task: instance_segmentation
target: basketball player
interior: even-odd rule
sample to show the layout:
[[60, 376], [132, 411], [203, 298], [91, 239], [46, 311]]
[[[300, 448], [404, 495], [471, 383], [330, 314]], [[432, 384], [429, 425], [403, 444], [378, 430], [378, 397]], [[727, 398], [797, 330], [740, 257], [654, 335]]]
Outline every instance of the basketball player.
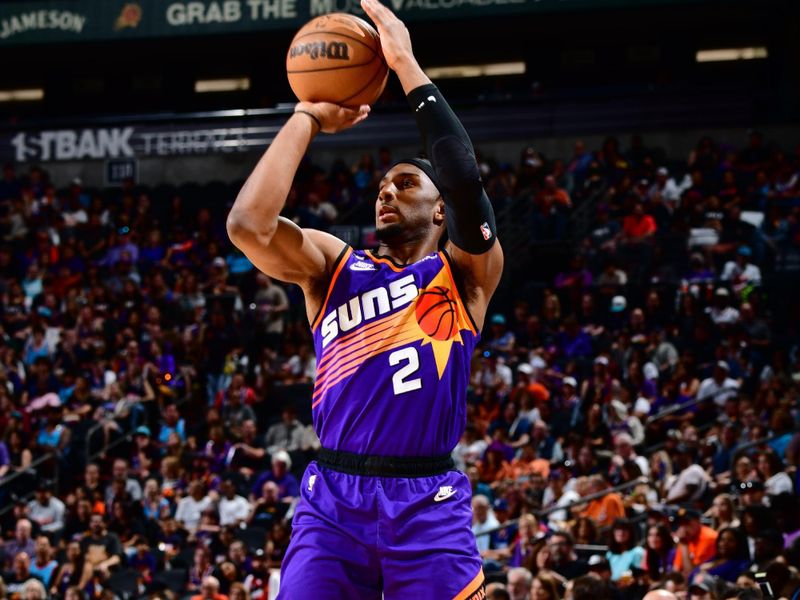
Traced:
[[[371, 599], [476, 599], [484, 597], [481, 562], [471, 530], [471, 491], [467, 476], [455, 470], [450, 454], [463, 432], [470, 359], [503, 268], [503, 255], [496, 237], [494, 216], [481, 182], [471, 142], [450, 107], [416, 62], [405, 25], [376, 0], [362, 0], [362, 7], [378, 28], [387, 65], [398, 75], [425, 142], [430, 162], [416, 158], [402, 159], [381, 179], [375, 210], [379, 248], [357, 251], [325, 232], [302, 229], [279, 215], [299, 164], [315, 134], [335, 133], [367, 117], [368, 106], [355, 111], [326, 103], [299, 103], [241, 190], [227, 221], [229, 236], [260, 270], [272, 277], [302, 286], [317, 356], [317, 374], [312, 401], [314, 425], [323, 447], [304, 473], [291, 542], [283, 564], [279, 599]], [[439, 248], [445, 231], [449, 240]]]

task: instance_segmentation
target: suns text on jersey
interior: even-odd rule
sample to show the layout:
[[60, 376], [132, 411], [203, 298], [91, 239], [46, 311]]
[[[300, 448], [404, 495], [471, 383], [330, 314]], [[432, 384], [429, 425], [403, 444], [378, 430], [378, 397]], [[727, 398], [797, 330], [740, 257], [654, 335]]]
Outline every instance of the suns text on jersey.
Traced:
[[413, 275], [408, 275], [391, 282], [386, 286], [377, 287], [362, 293], [352, 298], [329, 312], [321, 322], [322, 348], [324, 348], [341, 334], [352, 330], [362, 323], [407, 305], [418, 296], [419, 291]]

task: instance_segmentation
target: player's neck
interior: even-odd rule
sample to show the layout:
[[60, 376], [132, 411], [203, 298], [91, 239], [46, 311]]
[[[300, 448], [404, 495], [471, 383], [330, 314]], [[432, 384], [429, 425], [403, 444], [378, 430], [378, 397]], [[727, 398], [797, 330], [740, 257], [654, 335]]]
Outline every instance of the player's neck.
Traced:
[[376, 250], [376, 254], [390, 257], [397, 263], [402, 265], [415, 263], [424, 257], [437, 251], [439, 246], [435, 240], [428, 241], [412, 240], [414, 241], [395, 242], [391, 243], [381, 242]]

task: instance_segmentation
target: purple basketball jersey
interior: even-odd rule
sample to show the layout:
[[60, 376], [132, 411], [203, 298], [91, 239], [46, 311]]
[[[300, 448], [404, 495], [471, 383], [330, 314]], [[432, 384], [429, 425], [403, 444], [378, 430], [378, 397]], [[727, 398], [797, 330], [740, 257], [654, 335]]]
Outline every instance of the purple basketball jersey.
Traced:
[[312, 326], [317, 360], [317, 373], [312, 403], [315, 429], [324, 448], [361, 454], [392, 456], [427, 456], [447, 454], [455, 447], [465, 427], [466, 391], [469, 379], [470, 358], [478, 338], [477, 330], [462, 301], [455, 283], [448, 256], [442, 252], [431, 254], [412, 264], [401, 266], [367, 251], [356, 251], [348, 247], [335, 268], [325, 301]]

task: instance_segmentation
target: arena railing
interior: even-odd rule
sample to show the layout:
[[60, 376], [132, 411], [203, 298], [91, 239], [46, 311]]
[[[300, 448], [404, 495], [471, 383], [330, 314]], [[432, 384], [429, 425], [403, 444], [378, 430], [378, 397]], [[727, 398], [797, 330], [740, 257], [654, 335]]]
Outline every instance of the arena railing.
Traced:
[[[544, 517], [554, 512], [563, 510], [570, 511], [572, 508], [586, 504], [596, 499], [602, 498], [611, 493], [625, 491], [636, 486], [650, 483], [650, 478], [642, 476], [631, 481], [590, 494], [583, 496], [577, 500], [562, 506], [553, 506], [531, 512], [538, 518]], [[519, 518], [507, 521], [499, 526], [479, 533], [478, 536], [489, 535], [519, 524]]]
[[[44, 479], [52, 480], [54, 487], [54, 493], [58, 496], [60, 485], [60, 456], [58, 452], [50, 451], [34, 459], [27, 467], [13, 472], [0, 479], [0, 499], [5, 503], [0, 508], [0, 516], [5, 514], [14, 507], [15, 502], [11, 502], [12, 494], [16, 495], [19, 491], [18, 499], [26, 501], [30, 500], [34, 494], [33, 489], [37, 481]], [[93, 435], [113, 421], [120, 427], [120, 421], [112, 416], [106, 417], [88, 430], [85, 436], [86, 448], [81, 458], [85, 461], [84, 465], [102, 457], [118, 446], [131, 441], [139, 424], [132, 419], [132, 415], [127, 416], [127, 426], [122, 429], [119, 436], [92, 453], [90, 443]], [[18, 491], [12, 486], [15, 482], [19, 485], [24, 477], [30, 478], [33, 482]], [[180, 406], [189, 401], [189, 394], [176, 399], [176, 403]], [[45, 474], [41, 473], [41, 467], [48, 464], [52, 466], [52, 472]], [[175, 381], [180, 379], [184, 375], [178, 374]]]
[[[122, 435], [111, 441], [103, 447], [90, 455], [90, 449], [87, 443], [86, 461], [85, 464], [89, 464], [97, 459], [102, 457], [118, 446], [131, 441], [135, 434], [138, 426], [131, 423], [131, 426]], [[174, 404], [178, 407], [182, 406], [189, 401], [190, 396], [188, 394], [175, 400]], [[90, 433], [95, 433], [100, 429], [105, 426], [105, 422], [101, 422], [94, 426]], [[184, 375], [178, 374], [175, 379], [177, 383]], [[110, 419], [105, 419], [106, 422]]]
[[788, 432], [784, 432], [764, 437], [744, 444], [735, 448], [731, 462], [733, 463], [741, 454], [764, 444], [767, 444], [780, 438], [789, 433], [796, 433], [800, 432], [800, 425], [796, 424], [794, 428]]
[[[15, 492], [9, 487], [15, 482], [25, 477], [33, 478], [35, 481], [40, 479], [37, 468], [46, 463], [52, 462], [54, 471], [53, 474], [55, 482], [58, 480], [58, 473], [59, 467], [58, 454], [55, 452], [48, 452], [34, 460], [26, 467], [13, 472], [0, 479], [0, 498], [3, 500], [4, 506], [0, 506], [0, 517], [4, 515], [15, 507], [15, 503], [10, 496]], [[34, 494], [33, 490], [24, 491], [16, 500], [26, 502], [33, 498]]]
[[725, 393], [729, 393], [733, 391], [739, 392], [740, 387], [726, 386], [714, 392], [706, 395], [702, 397], [693, 399], [684, 403], [672, 406], [665, 409], [654, 415], [648, 417], [645, 422], [645, 425], [649, 425], [666, 417], [706, 402], [719, 396]]

